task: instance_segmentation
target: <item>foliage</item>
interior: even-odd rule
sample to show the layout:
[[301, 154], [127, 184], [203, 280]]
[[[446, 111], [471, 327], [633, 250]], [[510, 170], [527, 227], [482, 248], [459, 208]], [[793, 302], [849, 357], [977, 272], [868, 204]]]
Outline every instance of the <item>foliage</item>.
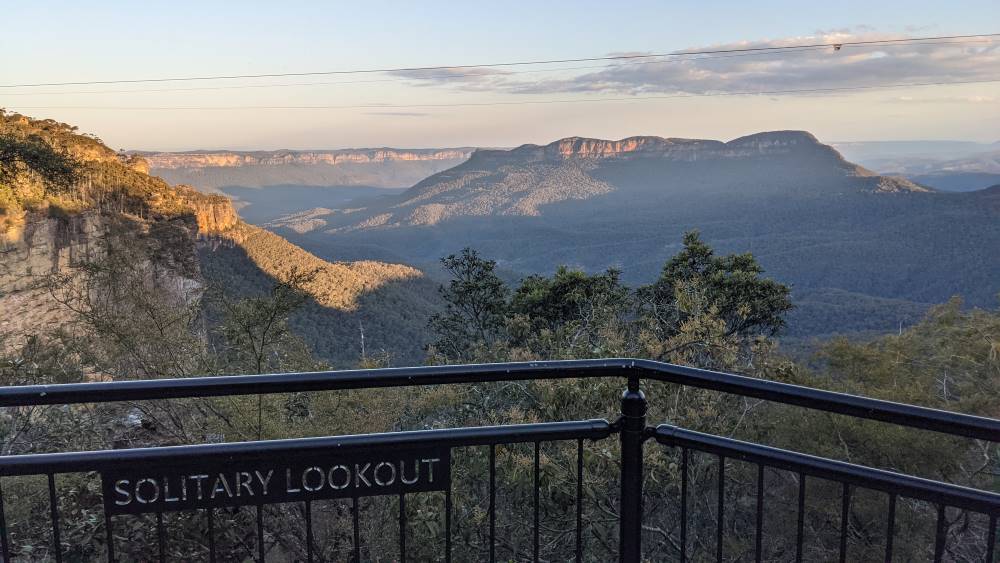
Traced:
[[[788, 306], [788, 288], [760, 277], [760, 267], [747, 255], [718, 257], [692, 233], [679, 254], [668, 262], [658, 283], [630, 293], [620, 284], [615, 270], [593, 276], [560, 267], [553, 277], [533, 276], [522, 280], [506, 304], [501, 340], [489, 349], [473, 339], [465, 353], [473, 360], [577, 358], [622, 355], [645, 357], [991, 416], [995, 416], [1000, 336], [1000, 312], [963, 311], [958, 301], [941, 308], [913, 329], [869, 343], [831, 342], [819, 359], [821, 370], [813, 373], [775, 355], [769, 336], [780, 330]], [[661, 422], [988, 489], [995, 487], [1000, 460], [997, 448], [842, 417], [828, 416], [751, 400], [648, 381], [644, 388], [650, 400], [649, 422]], [[617, 388], [599, 380], [487, 384], [465, 391], [461, 407], [432, 415], [453, 425], [591, 418], [597, 413], [615, 417]], [[677, 557], [678, 546], [679, 453], [648, 447], [644, 553], [652, 559]], [[592, 523], [590, 548], [598, 559], [615, 555], [617, 444], [613, 441], [588, 447], [585, 493], [589, 504], [609, 519], [611, 524]], [[717, 458], [692, 453], [689, 463], [689, 554], [694, 559], [714, 557]], [[726, 459], [726, 554], [736, 559], [752, 557], [755, 529], [754, 506], [756, 467]], [[839, 547], [839, 486], [810, 478], [806, 551], [812, 561], [836, 558]], [[767, 558], [781, 560], [794, 555], [794, 537], [780, 530], [794, 530], [798, 476], [783, 471], [767, 471], [770, 538], [764, 543]], [[850, 551], [860, 560], [878, 559], [884, 544], [884, 500], [861, 490], [851, 504]], [[896, 529], [911, 540], [896, 550], [917, 561], [931, 557], [935, 508], [901, 499]], [[948, 515], [949, 553], [955, 560], [974, 560], [982, 554], [986, 520], [951, 510]], [[575, 483], [575, 452], [557, 450], [547, 457], [548, 470], [542, 475], [543, 507], [560, 506], [574, 492], [559, 485]], [[531, 531], [528, 526], [506, 529], [504, 552], [514, 559], [530, 551]], [[498, 460], [498, 475], [516, 475], [532, 460], [530, 451], [516, 450]], [[532, 500], [512, 491], [508, 511]], [[477, 469], [455, 467], [463, 479], [475, 480]], [[522, 492], [531, 490], [530, 472], [518, 482]], [[571, 528], [569, 517], [550, 526]], [[470, 545], [482, 545], [483, 537], [472, 534]], [[475, 519], [475, 512], [462, 512], [462, 518]]]
[[710, 357], [722, 357], [726, 349], [745, 359], [759, 337], [775, 335], [783, 326], [783, 316], [791, 307], [788, 287], [760, 276], [763, 270], [749, 254], [717, 257], [694, 231], [685, 236], [683, 250], [665, 265], [663, 275], [653, 284], [633, 291], [622, 284], [618, 269], [592, 275], [561, 266], [551, 278], [537, 275], [526, 277], [512, 292], [495, 272], [495, 262], [483, 259], [470, 248], [442, 260], [453, 279], [441, 290], [446, 310], [432, 318], [430, 327], [439, 337], [431, 352], [438, 361], [461, 362], [506, 358], [537, 359], [621, 356], [695, 360], [700, 365], [711, 365]]
[[[316, 273], [303, 287], [308, 299], [289, 317], [288, 324], [308, 345], [318, 358], [338, 367], [354, 367], [362, 356], [385, 356], [391, 365], [414, 364], [422, 360], [428, 336], [426, 326], [428, 318], [439, 306], [434, 284], [419, 271], [406, 266], [370, 261], [345, 263], [325, 261], [266, 230], [241, 223], [226, 232], [211, 237], [199, 244], [200, 271], [206, 282], [231, 299], [266, 293], [291, 269]], [[216, 301], [208, 301], [206, 313], [211, 323], [223, 318]]]
[[458, 255], [451, 255], [442, 259], [443, 266], [453, 277], [448, 286], [439, 289], [445, 303], [444, 311], [431, 317], [429, 324], [439, 337], [434, 346], [443, 355], [458, 360], [471, 360], [473, 352], [478, 348], [489, 349], [501, 339], [509, 291], [504, 283], [495, 273], [496, 262], [479, 258], [477, 251], [467, 248]]
[[784, 315], [792, 308], [787, 287], [772, 280], [760, 278], [763, 270], [750, 253], [717, 257], [709, 246], [702, 241], [695, 230], [684, 235], [683, 250], [667, 262], [659, 279], [641, 292], [646, 314], [655, 320], [658, 329], [665, 337], [674, 334], [678, 328], [698, 313], [691, 313], [692, 307], [683, 303], [687, 299], [703, 300], [725, 324], [725, 334], [763, 335], [773, 336], [785, 326]]
[[0, 110], [0, 235], [23, 222], [24, 212], [44, 212], [55, 216], [91, 209], [106, 213], [125, 214], [143, 219], [194, 217], [195, 208], [228, 203], [225, 198], [200, 194], [189, 188], [171, 186], [159, 178], [148, 175], [145, 161], [116, 153], [92, 136], [79, 134], [74, 127], [51, 120], [40, 120]]
[[236, 367], [239, 373], [265, 373], [281, 366], [280, 358], [284, 355], [295, 353], [301, 344], [288, 325], [288, 318], [293, 312], [302, 307], [309, 298], [305, 286], [315, 278], [316, 272], [303, 272], [293, 268], [286, 276], [275, 284], [267, 296], [249, 297], [234, 301], [221, 292], [216, 297], [225, 313], [225, 318], [218, 330], [227, 346], [226, 353], [227, 367]]
[[71, 157], [56, 150], [39, 135], [31, 135], [20, 137], [10, 133], [1, 133], [0, 138], [0, 185], [9, 185], [19, 181], [21, 175], [35, 175], [44, 185], [57, 189], [65, 189], [75, 181], [76, 171], [76, 163]]

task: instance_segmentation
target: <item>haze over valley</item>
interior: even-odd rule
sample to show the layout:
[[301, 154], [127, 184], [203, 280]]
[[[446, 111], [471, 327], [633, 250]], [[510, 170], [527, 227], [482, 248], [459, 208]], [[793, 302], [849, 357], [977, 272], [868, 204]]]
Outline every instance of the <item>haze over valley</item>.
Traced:
[[[769, 274], [790, 283], [797, 308], [790, 315], [787, 336], [794, 339], [892, 330], [913, 323], [933, 304], [961, 294], [969, 305], [989, 306], [999, 290], [1000, 266], [989, 249], [1000, 246], [1000, 189], [963, 189], [957, 194], [919, 181], [928, 172], [942, 178], [947, 169], [940, 163], [973, 158], [988, 171], [990, 144], [933, 142], [824, 144], [805, 131], [778, 131], [751, 135], [727, 142], [638, 136], [617, 141], [569, 137], [544, 146], [526, 145], [513, 149], [429, 149], [406, 152], [407, 158], [381, 158], [363, 162], [351, 151], [312, 153], [189, 153], [148, 155], [153, 173], [209, 191], [218, 190], [234, 198], [243, 216], [328, 260], [379, 260], [409, 264], [438, 277], [438, 259], [470, 245], [496, 260], [509, 279], [550, 271], [559, 264], [594, 272], [617, 267], [628, 284], [648, 283], [657, 275], [661, 264], [678, 250], [683, 232], [695, 229], [720, 252], [752, 252]], [[843, 157], [840, 150], [883, 168], [910, 170], [914, 175], [880, 175]], [[399, 189], [399, 182], [414, 180], [408, 190]], [[354, 155], [331, 163], [329, 155]], [[946, 160], [926, 163], [928, 153]]]

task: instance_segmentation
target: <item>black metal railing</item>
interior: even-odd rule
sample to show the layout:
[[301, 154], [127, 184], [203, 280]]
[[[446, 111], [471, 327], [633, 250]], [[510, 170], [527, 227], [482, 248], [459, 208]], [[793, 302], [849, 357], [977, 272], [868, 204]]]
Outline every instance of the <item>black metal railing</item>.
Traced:
[[[640, 387], [641, 380], [667, 382], [992, 442], [1000, 442], [1000, 421], [746, 377], [643, 360], [614, 359], [409, 368], [12, 387], [0, 389], [0, 408], [379, 388], [543, 379], [625, 378], [620, 418], [613, 424], [603, 420], [561, 422], [233, 443], [0, 456], [0, 553], [7, 562], [15, 552], [4, 510], [3, 478], [38, 475], [47, 479], [53, 559], [63, 560], [56, 476], [66, 473], [98, 472], [102, 477], [107, 560], [115, 561], [115, 519], [134, 514], [155, 514], [158, 544], [149, 553], [165, 560], [164, 511], [203, 510], [208, 520], [208, 557], [217, 560], [212, 520], [214, 511], [227, 505], [256, 507], [257, 558], [265, 559], [262, 509], [269, 503], [301, 502], [304, 506], [307, 559], [313, 561], [312, 502], [340, 498], [352, 501], [353, 558], [362, 560], [358, 498], [375, 495], [398, 496], [399, 560], [407, 559], [407, 495], [430, 491], [444, 492], [444, 560], [452, 559], [452, 450], [461, 447], [489, 447], [489, 544], [480, 557], [494, 561], [497, 556], [496, 446], [521, 443], [533, 445], [531, 554], [522, 558], [540, 560], [540, 444], [564, 441], [576, 444], [573, 548], [559, 557], [584, 561], [584, 440], [602, 440], [618, 433], [620, 446], [620, 497], [618, 501], [618, 559], [634, 563], [642, 559], [644, 445], [649, 439], [680, 452], [680, 559], [688, 559], [688, 488], [690, 451], [718, 458], [715, 559], [724, 560], [726, 460], [737, 460], [758, 466], [754, 558], [762, 561], [765, 469], [793, 472], [798, 481], [795, 560], [803, 560], [803, 534], [807, 477], [835, 482], [841, 487], [840, 561], [847, 560], [847, 520], [854, 492], [863, 488], [888, 496], [885, 559], [893, 558], [896, 502], [901, 496], [927, 502], [937, 507], [934, 559], [939, 562], [946, 555], [945, 510], [949, 507], [982, 514], [988, 519], [984, 560], [995, 561], [1000, 494], [798, 453], [665, 425], [647, 426], [647, 401]], [[284, 475], [285, 488], [277, 485]]]

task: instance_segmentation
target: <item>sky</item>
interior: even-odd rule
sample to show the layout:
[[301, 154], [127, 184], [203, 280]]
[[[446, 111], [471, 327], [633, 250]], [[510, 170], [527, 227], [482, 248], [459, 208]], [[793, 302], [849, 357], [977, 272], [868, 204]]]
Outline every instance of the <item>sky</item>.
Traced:
[[435, 71], [367, 73], [255, 79], [18, 87], [11, 85], [440, 66], [795, 45], [953, 35], [1000, 33], [1000, 4], [996, 0], [948, 2], [886, 1], [594, 2], [588, 1], [422, 2], [188, 2], [37, 1], [0, 3], [4, 21], [0, 42], [0, 108], [68, 122], [118, 148], [148, 150], [486, 146], [544, 143], [567, 136], [618, 138], [634, 135], [727, 139], [764, 130], [805, 129], [826, 141], [945, 140], [1000, 141], [1000, 38], [942, 44], [831, 48], [775, 53], [747, 53]]

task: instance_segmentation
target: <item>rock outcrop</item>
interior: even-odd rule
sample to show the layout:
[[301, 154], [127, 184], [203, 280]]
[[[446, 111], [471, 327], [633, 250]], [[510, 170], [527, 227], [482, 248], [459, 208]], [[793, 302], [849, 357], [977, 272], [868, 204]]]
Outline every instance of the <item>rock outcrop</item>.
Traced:
[[99, 250], [98, 240], [105, 231], [104, 219], [93, 211], [65, 217], [28, 216], [18, 237], [0, 243], [0, 292], [9, 293], [29, 288], [42, 276], [63, 271], [72, 266], [97, 257]]
[[59, 324], [73, 315], [44, 287], [53, 276], [74, 276], [82, 265], [102, 260], [112, 240], [135, 251], [137, 263], [149, 280], [181, 301], [189, 303], [199, 295], [202, 284], [195, 244], [198, 235], [214, 235], [231, 229], [240, 221], [230, 201], [224, 197], [204, 195], [189, 187], [174, 187], [147, 174], [148, 164], [143, 158], [115, 153], [93, 136], [81, 135], [71, 125], [0, 112], [0, 131], [18, 137], [40, 139], [75, 162], [76, 178], [70, 185], [54, 188], [41, 179], [27, 173], [0, 187], [8, 205], [0, 207], [0, 332], [41, 331], [47, 326]]
[[176, 188], [192, 211], [197, 225], [197, 234], [202, 236], [219, 234], [235, 227], [239, 223], [240, 219], [230, 199], [219, 195], [203, 194], [187, 186], [177, 186]]

